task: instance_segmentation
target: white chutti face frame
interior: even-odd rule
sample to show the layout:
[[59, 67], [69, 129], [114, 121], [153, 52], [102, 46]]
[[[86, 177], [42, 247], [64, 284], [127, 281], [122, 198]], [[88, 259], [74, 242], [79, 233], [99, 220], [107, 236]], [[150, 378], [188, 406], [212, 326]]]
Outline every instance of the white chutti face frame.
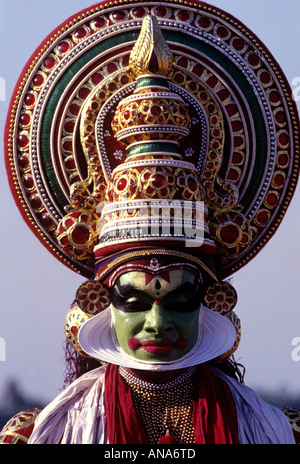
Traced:
[[223, 316], [201, 305], [199, 315], [199, 319], [198, 339], [193, 349], [181, 358], [168, 362], [153, 362], [137, 360], [124, 352], [119, 346], [116, 340], [112, 315], [111, 306], [104, 311], [85, 322], [81, 328], [78, 337], [81, 348], [90, 356], [101, 361], [110, 363], [133, 369], [157, 371], [165, 371], [189, 367], [209, 361], [227, 352], [233, 345], [235, 341], [236, 335], [235, 329], [231, 322]]

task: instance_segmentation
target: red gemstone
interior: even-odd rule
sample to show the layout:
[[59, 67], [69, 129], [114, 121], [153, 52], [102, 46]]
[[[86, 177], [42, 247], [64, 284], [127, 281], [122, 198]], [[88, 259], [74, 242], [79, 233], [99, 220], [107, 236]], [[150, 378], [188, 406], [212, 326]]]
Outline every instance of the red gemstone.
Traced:
[[38, 74], [34, 77], [33, 82], [34, 86], [39, 87], [44, 83], [44, 76], [42, 74]]
[[289, 141], [289, 137], [288, 134], [283, 132], [279, 136], [279, 140], [280, 144], [284, 146], [288, 145]]
[[90, 293], [89, 294], [89, 298], [92, 302], [93, 301], [97, 300], [98, 296], [97, 293], [93, 292], [92, 292]]
[[115, 20], [116, 21], [121, 21], [125, 19], [125, 12], [123, 11], [119, 11], [113, 14], [114, 21]]
[[278, 163], [281, 167], [285, 167], [287, 165], [288, 161], [288, 155], [283, 153], [281, 153], [278, 157]]
[[51, 57], [46, 58], [44, 62], [44, 64], [45, 68], [49, 69], [53, 68], [56, 64], [56, 62], [55, 58], [50, 56]]
[[260, 74], [260, 79], [262, 83], [267, 84], [271, 81], [271, 77], [269, 73], [265, 71]]
[[27, 113], [23, 113], [20, 118], [20, 123], [22, 126], [26, 126], [30, 123], [31, 119], [30, 115]]
[[277, 174], [274, 178], [274, 182], [277, 187], [282, 187], [284, 183], [284, 176], [281, 174]]
[[155, 10], [155, 15], [159, 17], [161, 17], [165, 16], [167, 11], [165, 7], [161, 6], [159, 8], [158, 6]]
[[54, 224], [52, 219], [48, 214], [44, 214], [42, 217], [42, 222], [45, 226], [46, 227], [48, 228], [53, 227]]
[[185, 10], [182, 10], [178, 12], [178, 19], [180, 19], [182, 21], [188, 21], [190, 17], [190, 16], [189, 12]]
[[78, 328], [76, 326], [72, 326], [71, 329], [71, 333], [74, 335], [76, 335], [78, 331]]
[[125, 189], [127, 186], [127, 179], [125, 178], [121, 178], [118, 183], [117, 187], [119, 191], [121, 191], [125, 190]]
[[98, 84], [103, 80], [103, 76], [101, 74], [97, 73], [92, 76], [92, 80], [93, 84], [97, 85]]
[[94, 24], [97, 28], [100, 28], [104, 26], [105, 24], [105, 18], [101, 17], [97, 17], [99, 18], [95, 19]]
[[230, 244], [234, 243], [238, 238], [239, 236], [239, 231], [237, 227], [233, 224], [230, 224], [222, 228], [220, 234], [223, 241]]
[[175, 77], [175, 81], [180, 84], [181, 83], [185, 80], [184, 79], [183, 75], [179, 74], [176, 74]]
[[260, 224], [264, 224], [268, 221], [269, 217], [266, 211], [260, 211], [257, 216], [257, 220]]
[[161, 111], [161, 108], [158, 106], [153, 106], [151, 109], [151, 113], [155, 116], [156, 116], [160, 115]]
[[238, 164], [242, 162], [243, 161], [243, 157], [241, 153], [239, 152], [234, 152], [232, 157], [232, 161], [234, 164]]
[[118, 70], [118, 66], [117, 68], [116, 64], [112, 63], [110, 63], [107, 68], [109, 73], [112, 73]]
[[83, 99], [87, 98], [88, 94], [89, 96], [90, 90], [87, 88], [84, 87], [80, 89], [79, 93], [79, 97], [82, 99]]
[[74, 170], [76, 169], [76, 165], [74, 159], [72, 158], [68, 159], [65, 162], [66, 169], [70, 171], [70, 170]]
[[197, 84], [195, 82], [191, 82], [189, 85], [189, 87], [192, 92], [197, 90]]
[[221, 26], [217, 28], [217, 33], [219, 37], [224, 38], [228, 36], [228, 29], [226, 27], [222, 26]]
[[28, 145], [29, 141], [28, 137], [26, 135], [22, 134], [18, 137], [18, 145], [22, 148], [26, 147]]
[[113, 92], [117, 89], [117, 87], [115, 83], [110, 83], [112, 84], [108, 84], [110, 85], [108, 86], [110, 91]]
[[75, 125], [73, 122], [69, 122], [65, 124], [64, 127], [65, 131], [69, 133], [72, 133], [74, 129]]
[[71, 141], [66, 141], [65, 143], [64, 141], [63, 148], [66, 151], [72, 152], [73, 148], [73, 145]]
[[28, 175], [24, 177], [24, 185], [26, 189], [32, 189], [34, 186], [34, 182], [32, 177]]
[[151, 179], [153, 187], [160, 188], [164, 186], [166, 182], [166, 178], [161, 174], [157, 173], [153, 175]]
[[67, 52], [69, 50], [70, 46], [70, 44], [68, 42], [64, 41], [59, 44], [58, 44], [57, 48], [59, 52], [59, 53], [63, 54]]
[[232, 44], [235, 49], [240, 51], [241, 50], [244, 48], [245, 44], [243, 40], [236, 38], [238, 39], [234, 39]]
[[280, 99], [279, 93], [276, 91], [272, 91], [271, 93], [270, 91], [269, 97], [271, 102], [273, 103], [277, 103]]
[[275, 115], [275, 118], [276, 120], [279, 124], [283, 124], [285, 121], [285, 115], [283, 111], [277, 111]]
[[21, 157], [20, 155], [19, 161], [19, 165], [22, 169], [26, 169], [29, 165], [29, 160], [27, 156], [23, 155]]
[[238, 180], [239, 176], [238, 172], [236, 170], [232, 169], [231, 168], [228, 174], [228, 179], [234, 181]]
[[215, 87], [218, 82], [218, 78], [214, 76], [210, 76], [207, 80], [206, 82], [211, 88]]
[[231, 126], [232, 124], [232, 128], [234, 132], [240, 131], [243, 127], [242, 122], [237, 120], [238, 121], [232, 121]]
[[78, 39], [83, 39], [87, 34], [87, 33], [86, 29], [85, 29], [81, 27], [82, 28], [77, 29], [77, 30], [74, 34], [75, 38]]
[[71, 233], [72, 239], [75, 244], [80, 245], [87, 243], [90, 235], [90, 231], [89, 230], [85, 225], [80, 225], [80, 224], [75, 226]]
[[144, 8], [138, 7], [140, 8], [135, 8], [132, 12], [133, 16], [138, 17], [136, 18], [141, 18], [145, 16], [145, 12]]
[[70, 113], [76, 116], [79, 114], [80, 109], [79, 105], [73, 104], [72, 104], [69, 109]]
[[229, 97], [229, 93], [227, 89], [222, 89], [216, 93], [218, 94], [218, 95], [221, 100], [223, 101]]
[[235, 138], [234, 136], [234, 145], [235, 147], [239, 147], [239, 146], [243, 145], [244, 141], [243, 137], [236, 136]]
[[210, 23], [211, 24], [209, 19], [204, 17], [201, 17], [199, 20], [199, 26], [202, 28], [206, 29], [210, 27]]
[[267, 203], [271, 206], [275, 206], [277, 202], [277, 196], [274, 194], [269, 194], [267, 198]]
[[260, 59], [256, 54], [252, 53], [248, 56], [248, 61], [251, 66], [258, 66], [259, 62], [260, 64]]
[[121, 77], [121, 83], [124, 85], [128, 83], [129, 81], [129, 77], [126, 75], [125, 75]]
[[41, 199], [37, 196], [36, 196], [31, 199], [31, 204], [35, 211], [36, 210], [37, 210], [41, 208], [42, 204], [42, 203]]
[[200, 94], [200, 99], [205, 101], [206, 100], [208, 99], [208, 95], [207, 92], [201, 91]]
[[228, 112], [229, 116], [231, 116], [235, 115], [238, 111], [237, 106], [234, 104], [230, 104], [226, 106], [227, 114]]
[[183, 57], [182, 57], [178, 60], [177, 65], [181, 67], [186, 68], [188, 64], [188, 62], [187, 58]]
[[198, 63], [195, 67], [194, 65], [193, 72], [193, 73], [197, 75], [197, 76], [201, 76], [204, 70], [203, 66], [199, 65]]
[[193, 191], [193, 192], [196, 191], [198, 186], [196, 180], [192, 178], [189, 178], [188, 181], [188, 185], [189, 189]]
[[35, 95], [30, 93], [28, 93], [25, 98], [25, 104], [28, 106], [32, 106], [35, 102]]

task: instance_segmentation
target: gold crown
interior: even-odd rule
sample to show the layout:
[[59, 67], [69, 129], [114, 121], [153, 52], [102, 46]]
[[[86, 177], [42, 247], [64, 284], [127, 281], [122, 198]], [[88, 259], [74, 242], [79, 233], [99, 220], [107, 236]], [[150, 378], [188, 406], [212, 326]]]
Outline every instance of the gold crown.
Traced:
[[[148, 15], [144, 19], [139, 37], [130, 55], [129, 63], [130, 69], [135, 77], [135, 87], [132, 93], [119, 101], [112, 120], [112, 128], [116, 139], [124, 145], [126, 150], [126, 159], [115, 168], [108, 181], [104, 199], [99, 197], [98, 212], [89, 212], [90, 230], [86, 229], [88, 254], [94, 249], [98, 256], [106, 253], [106, 248], [123, 247], [137, 243], [156, 243], [159, 239], [180, 241], [194, 240], [193, 246], [200, 247], [205, 243], [211, 248], [215, 248], [214, 242], [207, 238], [209, 233], [206, 221], [207, 211], [204, 201], [205, 195], [197, 169], [194, 164], [182, 160], [180, 152], [180, 143], [190, 132], [191, 120], [187, 106], [182, 97], [169, 89], [168, 75], [173, 71], [173, 55], [158, 26], [156, 17]], [[77, 227], [72, 223], [72, 234], [69, 240], [70, 230], [66, 228], [66, 217], [58, 228], [58, 242], [64, 246], [64, 239], [70, 253], [74, 253], [75, 248], [77, 258], [87, 258], [82, 252], [83, 246], [74, 246], [74, 233]], [[84, 211], [78, 218], [81, 233], [86, 226], [81, 222], [82, 214], [88, 214]], [[70, 211], [70, 215], [74, 222], [74, 212]], [[95, 220], [98, 225], [97, 233], [95, 229]], [[82, 135], [86, 136], [83, 128]]]
[[[81, 130], [81, 141], [89, 167], [89, 176], [87, 180], [71, 186], [71, 206], [56, 230], [58, 242], [65, 253], [79, 260], [88, 260], [96, 253], [97, 259], [130, 246], [142, 245], [155, 246], [163, 240], [164, 246], [179, 247], [192, 246], [193, 250], [212, 255], [221, 249], [221, 259], [226, 261], [228, 257], [237, 256], [249, 247], [252, 237], [251, 227], [240, 211], [238, 200], [239, 193], [237, 187], [229, 181], [222, 181], [217, 175], [219, 167], [216, 147], [208, 147], [210, 178], [205, 171], [202, 175], [194, 164], [183, 160], [181, 146], [190, 133], [191, 119], [188, 106], [174, 85], [170, 85], [174, 72], [174, 66], [172, 53], [160, 30], [155, 16], [149, 15], [144, 18], [139, 37], [130, 53], [129, 66], [123, 73], [129, 83], [125, 90], [110, 92], [99, 113], [93, 113], [93, 108], [101, 107], [97, 91], [88, 99], [82, 111]], [[111, 124], [116, 142], [125, 149], [110, 175], [105, 170], [105, 157], [100, 144], [95, 142], [96, 120], [101, 122], [101, 112], [107, 113], [111, 102], [115, 102]], [[217, 104], [206, 106], [213, 132], [222, 133], [220, 118], [211, 113], [211, 107], [216, 108]], [[88, 192], [92, 183], [94, 187], [92, 196]], [[97, 173], [103, 169], [107, 179]], [[108, 75], [107, 81], [114, 78]], [[218, 147], [222, 151], [222, 142]]]

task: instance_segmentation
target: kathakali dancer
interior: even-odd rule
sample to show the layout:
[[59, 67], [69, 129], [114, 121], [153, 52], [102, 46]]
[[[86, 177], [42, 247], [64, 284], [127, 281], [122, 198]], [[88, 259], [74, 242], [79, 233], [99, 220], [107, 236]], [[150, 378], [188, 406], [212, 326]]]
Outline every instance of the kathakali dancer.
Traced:
[[243, 373], [233, 356], [240, 339], [240, 320], [233, 311], [238, 297], [228, 278], [255, 257], [276, 231], [288, 207], [298, 179], [299, 145], [299, 119], [286, 78], [268, 50], [250, 30], [229, 14], [203, 2], [121, 0], [117, 2], [102, 2], [71, 18], [49, 36], [32, 57], [18, 83], [11, 105], [6, 132], [7, 167], [14, 195], [25, 220], [49, 251], [85, 280], [78, 290], [65, 321], [70, 383], [44, 410], [24, 411], [13, 418], [2, 430], [0, 442], [5, 443], [58, 444], [247, 444], [268, 443], [282, 444], [299, 442], [299, 413], [292, 409], [278, 409], [266, 403], [243, 383]]

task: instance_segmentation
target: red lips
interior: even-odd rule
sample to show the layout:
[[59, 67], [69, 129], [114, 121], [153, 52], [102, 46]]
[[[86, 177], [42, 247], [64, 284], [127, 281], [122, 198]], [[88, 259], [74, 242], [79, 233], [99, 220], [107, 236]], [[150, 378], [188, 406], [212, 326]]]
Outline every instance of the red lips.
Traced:
[[136, 338], [131, 338], [128, 342], [129, 348], [133, 350], [137, 350], [142, 348], [146, 350], [147, 352], [155, 354], [163, 354], [167, 353], [176, 347], [180, 349], [184, 349], [187, 345], [187, 338], [179, 338], [177, 341], [173, 342], [169, 340], [164, 340], [160, 342], [155, 342], [157, 341], [152, 340], [142, 343]]

